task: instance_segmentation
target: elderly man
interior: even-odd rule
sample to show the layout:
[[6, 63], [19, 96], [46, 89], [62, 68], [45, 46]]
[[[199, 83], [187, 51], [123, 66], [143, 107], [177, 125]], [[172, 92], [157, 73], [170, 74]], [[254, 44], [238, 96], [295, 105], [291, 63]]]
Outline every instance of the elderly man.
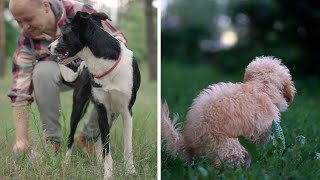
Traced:
[[[58, 65], [55, 61], [51, 61], [56, 57], [49, 55], [47, 46], [60, 35], [60, 27], [72, 20], [77, 11], [85, 11], [89, 13], [95, 12], [91, 6], [80, 3], [76, 1], [66, 0], [10, 0], [9, 8], [20, 27], [22, 32], [19, 38], [17, 47], [13, 59], [12, 78], [13, 78], [11, 90], [8, 94], [12, 101], [12, 105], [13, 117], [16, 129], [16, 141], [13, 150], [19, 152], [27, 152], [29, 148], [28, 130], [29, 112], [26, 107], [33, 102], [32, 92], [34, 92], [36, 102], [40, 115], [46, 140], [52, 142], [57, 151], [60, 147], [61, 135], [61, 128], [59, 120], [61, 106], [59, 93], [64, 89], [70, 89], [73, 83], [67, 81], [76, 81], [76, 78], [71, 79], [61, 74], [62, 70], [70, 71], [77, 75], [78, 64], [71, 65], [71, 69]], [[80, 145], [84, 146], [85, 141], [94, 137], [97, 132], [96, 111], [93, 110], [88, 121], [81, 130], [80, 141]], [[126, 40], [122, 33], [118, 31], [107, 22], [103, 21], [104, 28], [122, 42], [126, 45]], [[86, 150], [91, 151], [90, 145]]]

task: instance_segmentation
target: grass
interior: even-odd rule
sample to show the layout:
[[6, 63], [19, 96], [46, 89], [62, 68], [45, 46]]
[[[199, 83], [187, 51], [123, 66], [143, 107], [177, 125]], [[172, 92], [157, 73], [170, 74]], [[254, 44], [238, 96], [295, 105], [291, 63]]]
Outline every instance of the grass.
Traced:
[[[103, 179], [103, 165], [97, 163], [96, 158], [94, 154], [88, 154], [76, 144], [72, 156], [72, 163], [66, 166], [63, 162], [66, 150], [66, 141], [69, 130], [69, 119], [72, 109], [72, 91], [61, 93], [62, 107], [62, 115], [60, 119], [63, 129], [63, 138], [62, 143], [63, 149], [61, 153], [57, 154], [53, 152], [53, 147], [44, 142], [41, 128], [41, 124], [35, 103], [31, 107], [31, 116], [29, 124], [29, 133], [32, 149], [40, 153], [40, 157], [36, 159], [30, 160], [24, 155], [16, 155], [12, 153], [12, 148], [15, 138], [15, 131], [11, 111], [10, 99], [6, 96], [11, 84], [11, 77], [9, 73], [5, 78], [1, 80], [0, 87], [0, 149], [0, 179]], [[142, 82], [133, 111], [133, 147], [134, 161], [137, 172], [136, 176], [132, 177], [132, 175], [126, 174], [123, 162], [123, 140], [122, 121], [119, 117], [113, 125], [111, 132], [111, 142], [110, 142], [114, 168], [114, 179], [156, 179], [157, 175], [157, 135], [156, 131], [157, 127], [157, 91], [156, 82], [149, 82], [148, 77], [147, 64], [140, 64], [142, 78]], [[83, 119], [87, 120], [92, 105]], [[83, 121], [82, 119], [78, 129], [82, 127]]]
[[[320, 179], [320, 139], [319, 135], [320, 131], [319, 121], [320, 113], [319, 109], [320, 95], [320, 79], [315, 77], [297, 77], [293, 73], [293, 77], [297, 89], [297, 93], [294, 101], [289, 107], [288, 111], [281, 114], [281, 125], [285, 137], [286, 143], [285, 149], [282, 153], [270, 142], [261, 147], [257, 148], [248, 142], [244, 142], [240, 139], [242, 143], [251, 154], [252, 158], [252, 162], [250, 168], [240, 168], [232, 169], [225, 167], [218, 170], [212, 168], [212, 163], [202, 156], [197, 163], [189, 164], [178, 159], [174, 159], [162, 149], [161, 163], [161, 178], [164, 179], [304, 179], [309, 178], [316, 179]], [[162, 63], [161, 80], [161, 99], [167, 101], [171, 112], [171, 117], [173, 112], [178, 113], [180, 117], [180, 121], [184, 121], [187, 111], [193, 100], [199, 93], [204, 88], [211, 84], [219, 82], [238, 82], [242, 80], [245, 67], [240, 67], [238, 72], [227, 72], [212, 65], [203, 64], [201, 65], [189, 65], [166, 61]]]

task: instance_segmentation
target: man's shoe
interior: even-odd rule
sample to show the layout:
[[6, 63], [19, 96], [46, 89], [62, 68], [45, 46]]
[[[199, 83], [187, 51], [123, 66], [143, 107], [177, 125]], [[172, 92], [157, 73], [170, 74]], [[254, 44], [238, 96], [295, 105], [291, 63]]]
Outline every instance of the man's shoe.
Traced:
[[77, 142], [81, 148], [85, 148], [87, 153], [91, 154], [92, 153], [93, 153], [94, 148], [94, 144], [93, 140], [89, 140], [85, 137], [82, 135], [78, 135], [76, 139]]
[[61, 146], [60, 142], [54, 142], [53, 145], [55, 149], [55, 152], [57, 152], [61, 151]]
[[60, 152], [61, 150], [61, 143], [50, 139], [46, 139], [46, 140], [48, 144], [52, 144], [52, 145], [54, 148], [55, 152]]

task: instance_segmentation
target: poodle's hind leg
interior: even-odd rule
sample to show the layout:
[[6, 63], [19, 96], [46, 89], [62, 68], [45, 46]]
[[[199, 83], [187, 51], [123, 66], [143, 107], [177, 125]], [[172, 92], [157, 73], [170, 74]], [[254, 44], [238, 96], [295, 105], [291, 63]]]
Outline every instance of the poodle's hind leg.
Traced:
[[224, 161], [228, 167], [237, 167], [242, 166], [246, 167], [250, 166], [251, 160], [249, 154], [245, 149], [239, 142], [237, 138], [226, 138], [224, 139], [220, 139], [218, 144], [215, 144], [215, 152], [216, 156], [213, 160], [214, 166], [216, 167], [220, 167], [221, 165], [221, 161]]

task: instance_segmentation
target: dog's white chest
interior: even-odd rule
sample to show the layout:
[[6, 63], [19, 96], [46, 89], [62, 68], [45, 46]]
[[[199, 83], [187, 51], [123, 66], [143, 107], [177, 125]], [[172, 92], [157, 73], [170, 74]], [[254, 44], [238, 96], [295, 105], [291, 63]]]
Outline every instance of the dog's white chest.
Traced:
[[128, 108], [127, 106], [129, 102], [131, 94], [128, 94], [119, 90], [120, 89], [112, 88], [107, 89], [99, 88], [93, 88], [93, 96], [97, 102], [104, 104], [107, 109], [107, 111], [117, 113], [124, 112]]
[[[122, 56], [120, 61], [114, 69], [108, 74], [100, 78], [95, 78], [94, 81], [98, 84], [102, 86], [101, 88], [93, 88], [93, 97], [100, 103], [104, 104], [108, 111], [117, 113], [124, 112], [124, 110], [127, 110], [129, 102], [131, 98], [133, 83], [133, 77], [132, 56], [133, 56], [132, 52], [121, 45], [122, 51]], [[89, 48], [84, 48], [82, 53], [84, 60], [85, 60], [90, 72], [91, 73], [97, 76], [101, 75], [107, 71], [115, 64], [114, 60], [103, 59], [94, 57], [91, 52]]]
[[126, 68], [122, 69], [122, 67], [116, 67], [120, 69], [118, 69], [113, 73], [107, 75], [107, 76], [100, 79], [94, 79], [94, 81], [102, 86], [101, 88], [93, 88], [93, 97], [99, 102], [103, 104], [104, 104], [108, 111], [111, 111], [116, 113], [121, 112], [125, 110], [127, 110], [129, 102], [131, 98], [133, 82], [132, 71], [132, 67], [130, 72], [130, 68]]

